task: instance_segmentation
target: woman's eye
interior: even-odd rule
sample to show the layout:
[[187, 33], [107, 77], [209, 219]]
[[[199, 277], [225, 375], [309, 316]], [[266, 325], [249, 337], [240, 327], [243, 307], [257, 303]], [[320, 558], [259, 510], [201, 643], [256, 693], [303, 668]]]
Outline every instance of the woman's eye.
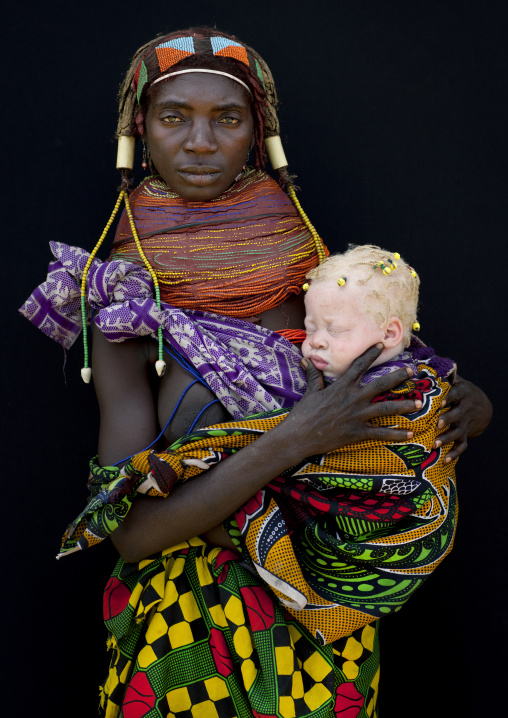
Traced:
[[240, 119], [236, 117], [232, 117], [228, 116], [229, 117], [224, 117], [219, 119], [219, 123], [230, 125], [234, 125], [239, 124], [240, 120]]
[[161, 118], [162, 122], [166, 123], [167, 124], [174, 124], [183, 122], [184, 120], [180, 117], [176, 115], [167, 115]]

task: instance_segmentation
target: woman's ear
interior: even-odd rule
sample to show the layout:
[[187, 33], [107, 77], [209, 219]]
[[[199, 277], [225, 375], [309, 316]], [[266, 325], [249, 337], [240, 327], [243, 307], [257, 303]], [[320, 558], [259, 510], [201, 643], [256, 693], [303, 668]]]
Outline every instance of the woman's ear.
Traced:
[[384, 331], [384, 337], [383, 342], [386, 347], [394, 347], [403, 342], [404, 330], [402, 322], [399, 317], [390, 317]]
[[145, 133], [145, 116], [143, 110], [140, 110], [136, 115], [135, 119], [135, 123], [140, 137], [143, 137]]

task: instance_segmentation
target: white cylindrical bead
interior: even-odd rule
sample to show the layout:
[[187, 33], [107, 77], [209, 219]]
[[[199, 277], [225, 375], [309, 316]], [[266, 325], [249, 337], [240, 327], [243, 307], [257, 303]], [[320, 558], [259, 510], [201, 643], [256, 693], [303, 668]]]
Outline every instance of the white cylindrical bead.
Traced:
[[272, 166], [274, 170], [287, 166], [288, 164], [281, 141], [280, 136], [276, 135], [276, 136], [265, 138], [265, 145]]
[[132, 170], [134, 167], [135, 137], [129, 136], [119, 136], [118, 141], [117, 161], [116, 168], [119, 169], [128, 169]]

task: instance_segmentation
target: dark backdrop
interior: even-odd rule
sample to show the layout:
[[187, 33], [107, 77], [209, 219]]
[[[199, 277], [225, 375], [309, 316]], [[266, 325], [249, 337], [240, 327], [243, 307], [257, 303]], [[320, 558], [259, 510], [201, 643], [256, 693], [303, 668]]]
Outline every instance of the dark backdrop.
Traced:
[[118, 182], [115, 164], [116, 88], [134, 50], [157, 33], [195, 24], [216, 24], [256, 47], [270, 64], [280, 92], [282, 135], [291, 169], [299, 175], [300, 200], [331, 249], [340, 250], [348, 243], [375, 242], [402, 253], [422, 277], [421, 338], [458, 361], [461, 374], [483, 386], [498, 412], [486, 435], [475, 440], [459, 465], [461, 513], [455, 551], [401, 613], [382, 622], [382, 718], [473, 716], [497, 715], [505, 704], [502, 667], [506, 648], [506, 601], [502, 586], [505, 558], [500, 382], [500, 358], [505, 330], [500, 288], [506, 284], [505, 167], [506, 18], [504, 2], [389, 1], [237, 2], [61, 2], [12, 4], [4, 25], [3, 102], [2, 225], [5, 269], [3, 379], [5, 456], [10, 460], [3, 470], [1, 536], [8, 573], [3, 585], [3, 639], [4, 715], [30, 715], [83, 718], [96, 714], [97, 688], [106, 670], [105, 635], [101, 622], [101, 593], [116, 555], [107, 543], [86, 553], [54, 561], [63, 528], [83, 508], [88, 458], [96, 451], [97, 411], [93, 389], [80, 382], [81, 343], [69, 355], [65, 372], [63, 351], [16, 314], [16, 309], [45, 274], [51, 238], [92, 249], [112, 209]]

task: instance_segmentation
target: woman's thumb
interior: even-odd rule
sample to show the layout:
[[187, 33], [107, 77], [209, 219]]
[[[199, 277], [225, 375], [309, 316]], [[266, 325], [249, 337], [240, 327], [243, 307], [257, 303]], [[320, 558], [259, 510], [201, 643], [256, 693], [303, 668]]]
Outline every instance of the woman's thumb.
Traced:
[[300, 363], [306, 374], [307, 386], [305, 394], [309, 394], [324, 389], [324, 380], [322, 372], [315, 367], [312, 361], [303, 358]]

